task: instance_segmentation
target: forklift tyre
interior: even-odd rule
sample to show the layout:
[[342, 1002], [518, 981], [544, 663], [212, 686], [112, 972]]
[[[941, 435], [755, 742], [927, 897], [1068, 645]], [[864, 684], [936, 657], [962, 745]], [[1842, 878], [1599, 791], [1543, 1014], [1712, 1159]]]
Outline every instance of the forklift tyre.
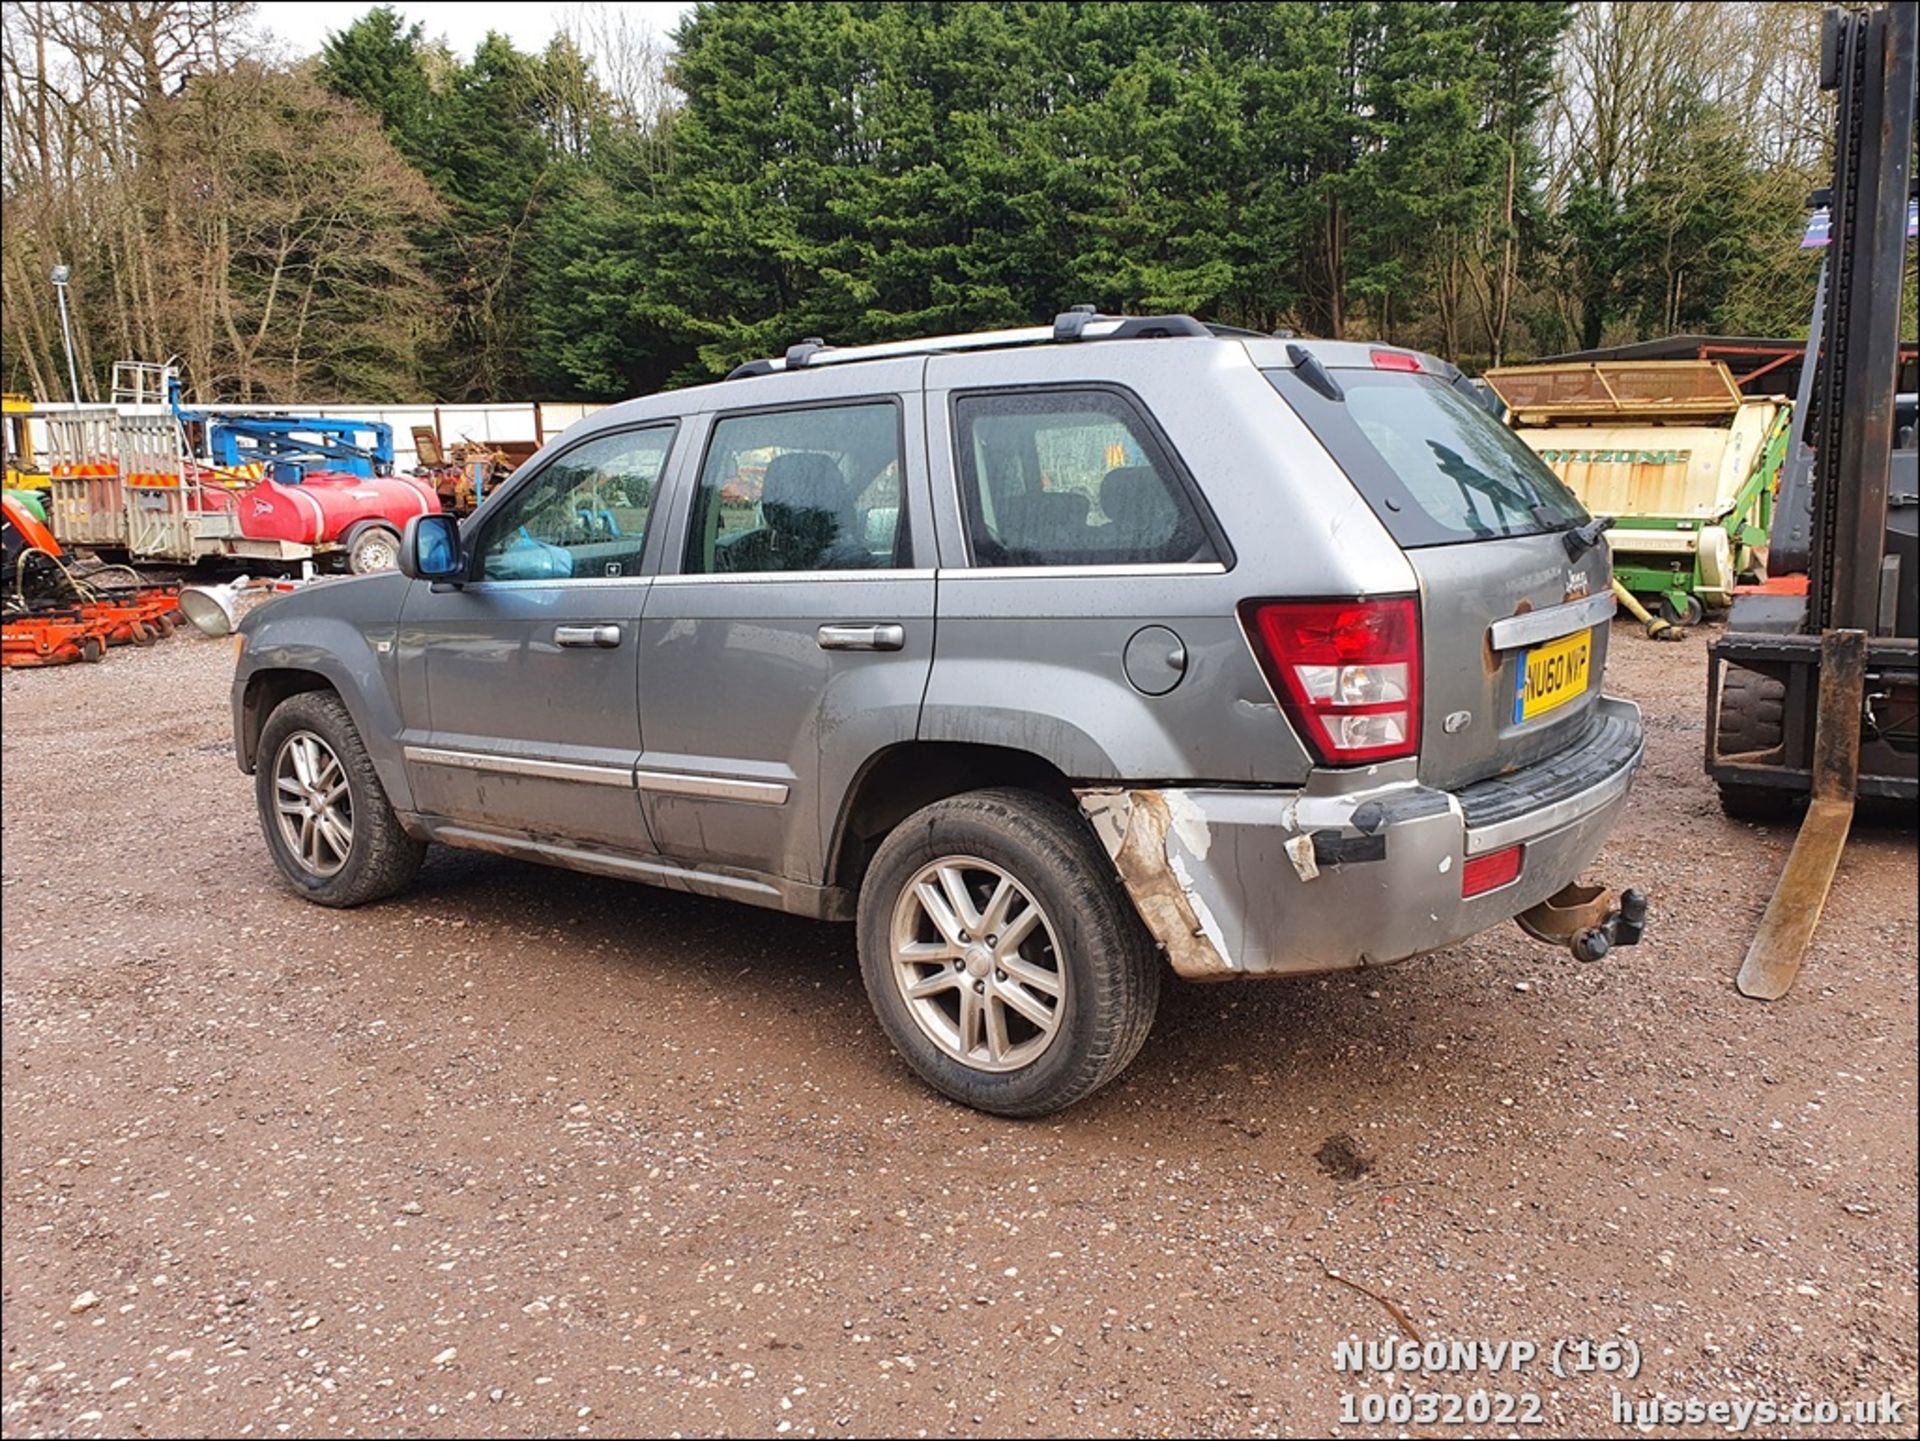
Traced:
[[[1784, 740], [1785, 682], [1773, 675], [1735, 665], [1727, 665], [1721, 682], [1716, 751], [1721, 757], [1752, 756], [1780, 762]], [[1722, 811], [1732, 819], [1761, 823], [1791, 821], [1799, 812], [1804, 797], [1794, 791], [1772, 786], [1719, 782]]]

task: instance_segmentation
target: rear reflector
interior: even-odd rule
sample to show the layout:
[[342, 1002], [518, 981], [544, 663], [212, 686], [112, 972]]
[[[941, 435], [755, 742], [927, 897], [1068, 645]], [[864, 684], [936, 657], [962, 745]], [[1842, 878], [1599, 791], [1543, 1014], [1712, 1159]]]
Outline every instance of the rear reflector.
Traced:
[[1360, 764], [1411, 756], [1418, 751], [1421, 692], [1418, 609], [1413, 597], [1375, 599], [1247, 602], [1242, 607], [1243, 625], [1275, 695], [1306, 744], [1321, 762], [1332, 765]]
[[1370, 353], [1371, 363], [1375, 369], [1382, 370], [1413, 372], [1422, 372], [1422, 366], [1417, 356], [1404, 352], [1374, 349]]
[[1463, 865], [1461, 875], [1462, 898], [1471, 898], [1508, 885], [1518, 879], [1523, 869], [1524, 845], [1517, 845], [1469, 859]]

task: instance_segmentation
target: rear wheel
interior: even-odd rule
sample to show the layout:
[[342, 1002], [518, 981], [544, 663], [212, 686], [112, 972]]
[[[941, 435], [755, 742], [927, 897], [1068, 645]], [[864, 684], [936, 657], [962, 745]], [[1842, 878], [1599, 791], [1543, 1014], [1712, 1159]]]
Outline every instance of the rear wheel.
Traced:
[[273, 711], [262, 730], [256, 770], [256, 800], [267, 844], [284, 878], [307, 899], [331, 907], [351, 907], [395, 894], [411, 882], [423, 861], [425, 846], [405, 833], [387, 799], [374, 766], [342, 701], [330, 691], [309, 691], [293, 695]]
[[1144, 1042], [1158, 1004], [1161, 959], [1090, 831], [1068, 807], [1035, 793], [991, 789], [936, 802], [904, 820], [882, 844], [862, 885], [858, 941], [866, 989], [885, 1032], [909, 1065], [937, 1090], [983, 1111], [1022, 1117], [1050, 1114], [1083, 1098], [1120, 1074]]
[[[1725, 759], [1748, 759], [1760, 763], [1780, 763], [1784, 758], [1785, 681], [1771, 674], [1729, 664], [1723, 672], [1716, 725], [1716, 754]], [[1765, 823], [1790, 820], [1799, 811], [1803, 798], [1793, 791], [1769, 786], [1721, 782], [1719, 788], [1723, 812], [1733, 819]]]
[[397, 567], [400, 541], [399, 533], [385, 524], [372, 523], [357, 528], [348, 543], [348, 566], [353, 574], [361, 575], [391, 570]]

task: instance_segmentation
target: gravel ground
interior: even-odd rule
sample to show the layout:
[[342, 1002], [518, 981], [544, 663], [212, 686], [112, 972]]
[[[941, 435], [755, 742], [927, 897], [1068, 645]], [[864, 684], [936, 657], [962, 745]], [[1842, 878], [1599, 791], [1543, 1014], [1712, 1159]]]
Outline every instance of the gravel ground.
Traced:
[[[1125, 1078], [1048, 1123], [1002, 1123], [943, 1102], [914, 1082], [869, 1020], [848, 930], [484, 856], [437, 853], [408, 897], [352, 914], [312, 909], [276, 884], [229, 741], [227, 645], [194, 637], [4, 681], [4, 1366], [0, 1418], [6, 1434], [1330, 1433], [1620, 1435], [1609, 1399], [1901, 1398], [1896, 1426], [1753, 1426], [1752, 1434], [1914, 1434], [1916, 1343], [1916, 852], [1911, 832], [1856, 835], [1797, 991], [1773, 1007], [1740, 999], [1730, 982], [1792, 837], [1723, 820], [1700, 765], [1705, 636], [1656, 647], [1621, 625], [1609, 685], [1648, 708], [1649, 762], [1599, 872], [1647, 886], [1657, 909], [1645, 944], [1588, 967], [1503, 930], [1394, 970], [1287, 984], [1169, 988], [1153, 1038]], [[1335, 1345], [1401, 1337], [1537, 1343], [1542, 1357], [1515, 1373], [1343, 1375]], [[1342, 1399], [1396, 1391], [1536, 1393], [1540, 1426], [1340, 1426]], [[1638, 1379], [1552, 1375], [1545, 1356], [1560, 1338], [1635, 1341]]]

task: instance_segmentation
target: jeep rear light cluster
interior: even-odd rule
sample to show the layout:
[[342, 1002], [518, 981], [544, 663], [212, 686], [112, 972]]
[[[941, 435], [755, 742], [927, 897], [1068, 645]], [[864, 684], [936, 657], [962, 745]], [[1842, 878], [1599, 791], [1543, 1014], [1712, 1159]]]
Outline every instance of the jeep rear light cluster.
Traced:
[[1418, 752], [1421, 699], [1419, 612], [1413, 596], [1349, 600], [1253, 601], [1242, 606], [1242, 623], [1276, 697], [1311, 750], [1324, 765], [1354, 765], [1413, 756]]

